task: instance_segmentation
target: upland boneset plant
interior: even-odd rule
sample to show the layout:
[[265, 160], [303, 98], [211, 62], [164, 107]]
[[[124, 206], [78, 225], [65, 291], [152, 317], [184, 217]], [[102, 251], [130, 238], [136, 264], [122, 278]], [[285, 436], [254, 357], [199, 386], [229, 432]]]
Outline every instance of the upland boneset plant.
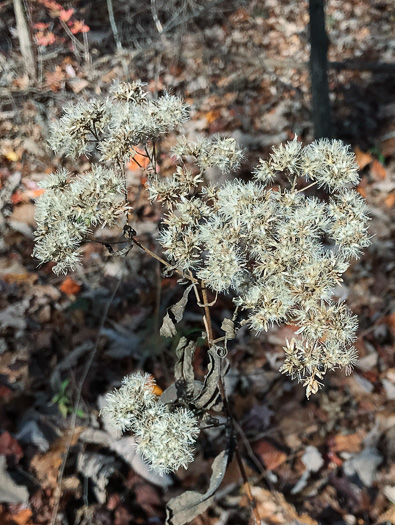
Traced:
[[[158, 145], [162, 135], [175, 131], [188, 117], [188, 108], [180, 98], [167, 94], [157, 99], [150, 98], [141, 82], [116, 85], [108, 98], [67, 106], [63, 117], [53, 126], [51, 143], [55, 151], [63, 151], [72, 156], [100, 154], [100, 160], [86, 173], [75, 176], [62, 169], [40, 184], [45, 192], [37, 201], [37, 242], [33, 254], [43, 263], [55, 260], [55, 273], [65, 273], [80, 261], [79, 246], [91, 236], [96, 225], [114, 225], [123, 219], [123, 231], [142, 249], [128, 220], [133, 203], [128, 203], [124, 163], [142, 150], [149, 161], [146, 186], [150, 201], [160, 201], [165, 208], [164, 219], [158, 238], [166, 260], [161, 259], [169, 271], [177, 271], [191, 285], [185, 290], [183, 308], [175, 304], [175, 320], [180, 321], [191, 287], [204, 311], [205, 336], [209, 347], [211, 366], [199, 393], [194, 392], [193, 371], [176, 369], [177, 398], [164, 405], [153, 393], [151, 379], [146, 375], [135, 374], [125, 379], [120, 389], [107, 396], [108, 406], [102, 411], [120, 431], [131, 430], [136, 435], [139, 453], [159, 472], [171, 472], [193, 460], [192, 447], [198, 433], [197, 419], [224, 396], [223, 376], [226, 372], [227, 344], [241, 326], [246, 325], [257, 334], [283, 322], [297, 327], [294, 339], [285, 343], [285, 359], [280, 371], [304, 383], [308, 397], [317, 392], [325, 372], [341, 367], [349, 371], [356, 362], [357, 353], [353, 345], [356, 338], [357, 319], [343, 302], [333, 300], [333, 294], [349, 264], [369, 243], [367, 206], [355, 188], [359, 179], [354, 153], [339, 140], [318, 140], [305, 147], [297, 138], [273, 149], [268, 161], [260, 160], [250, 180], [231, 179], [218, 186], [205, 183], [205, 170], [211, 167], [227, 173], [238, 168], [244, 155], [232, 138], [204, 138], [194, 143], [181, 136], [171, 152], [177, 162], [173, 175], [165, 177], [158, 173]], [[220, 293], [230, 294], [235, 306], [234, 316], [223, 323], [224, 336], [214, 339], [211, 324], [207, 288], [215, 297]], [[178, 360], [187, 359], [191, 368], [195, 342], [179, 347]], [[176, 334], [174, 324], [167, 315], [161, 333], [170, 336]], [[215, 371], [216, 389], [211, 380]]]

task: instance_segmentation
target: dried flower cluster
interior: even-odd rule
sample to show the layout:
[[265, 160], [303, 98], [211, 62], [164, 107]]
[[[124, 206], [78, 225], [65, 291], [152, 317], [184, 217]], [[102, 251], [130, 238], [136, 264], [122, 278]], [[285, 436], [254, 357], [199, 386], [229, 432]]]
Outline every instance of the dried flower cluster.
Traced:
[[91, 228], [99, 224], [103, 226], [115, 224], [118, 217], [129, 209], [124, 197], [125, 185], [113, 170], [95, 164], [91, 171], [78, 176], [71, 176], [66, 170], [62, 169], [51, 175], [39, 185], [46, 191], [37, 200], [35, 217], [37, 222], [36, 243], [33, 255], [43, 263], [51, 261], [57, 262], [53, 269], [56, 274], [65, 273], [74, 268], [80, 257], [78, 250], [82, 241], [88, 237], [91, 232]]
[[36, 234], [36, 245], [33, 255], [43, 263], [53, 261], [57, 263], [54, 268], [55, 273], [66, 273], [69, 269], [73, 270], [80, 257], [78, 250], [82, 241], [91, 233], [91, 227], [113, 225], [119, 216], [125, 214], [130, 208], [125, 198], [127, 192], [123, 170], [118, 168], [137, 153], [134, 148], [138, 145], [143, 146], [175, 128], [187, 119], [188, 107], [180, 98], [166, 94], [156, 100], [149, 100], [141, 82], [117, 84], [113, 88], [111, 94], [106, 100], [94, 100], [67, 105], [60, 120], [51, 126], [50, 144], [55, 152], [63, 151], [74, 158], [91, 153], [96, 150], [101, 152], [101, 162], [111, 162], [114, 166], [114, 170], [94, 163], [91, 171], [75, 177], [62, 169], [48, 177], [40, 186], [46, 191], [37, 201], [36, 212], [37, 229]]
[[183, 408], [177, 408], [170, 410], [169, 406], [161, 403], [159, 398], [154, 394], [155, 381], [147, 374], [136, 373], [126, 377], [122, 381], [122, 386], [106, 396], [107, 405], [102, 410], [103, 415], [111, 425], [120, 431], [131, 430], [136, 435], [138, 453], [149, 463], [153, 470], [163, 474], [173, 472], [181, 467], [187, 468], [188, 463], [193, 462], [193, 446], [199, 433], [198, 420], [190, 410]]
[[153, 141], [162, 135], [171, 131], [188, 119], [188, 106], [178, 97], [165, 94], [154, 101], [147, 98], [147, 93], [143, 88], [144, 84], [139, 81], [130, 83], [115, 84], [109, 97], [104, 100], [94, 100], [67, 105], [64, 109], [65, 113], [57, 123], [52, 124], [51, 131], [50, 145], [55, 152], [63, 150], [69, 155], [75, 158], [84, 155], [88, 155], [98, 148], [102, 155], [101, 161], [112, 161], [121, 164], [134, 155], [134, 148], [138, 145], [144, 145], [149, 141]]
[[[159, 239], [167, 257], [180, 269], [191, 272], [215, 292], [232, 292], [237, 308], [248, 311], [247, 323], [257, 334], [275, 324], [285, 323], [296, 325], [298, 338], [288, 344], [282, 372], [304, 381], [308, 395], [317, 392], [320, 380], [326, 372], [337, 367], [351, 367], [356, 361], [356, 351], [352, 345], [356, 337], [357, 320], [344, 303], [331, 301], [334, 288], [339, 284], [351, 258], [358, 256], [363, 248], [369, 245], [367, 206], [354, 187], [358, 181], [358, 171], [354, 156], [341, 141], [319, 140], [305, 147], [296, 139], [274, 149], [268, 162], [260, 161], [252, 181], [231, 180], [218, 187], [206, 186], [196, 193], [197, 177], [193, 181], [183, 165], [175, 175], [164, 182], [154, 177], [149, 182], [150, 197], [165, 202], [169, 209]], [[195, 156], [197, 165], [201, 167], [199, 156], [200, 148], [183, 142], [175, 149], [181, 162], [184, 156]], [[329, 199], [307, 196], [303, 190], [302, 179], [329, 191]], [[230, 165], [235, 157], [235, 148], [222, 149], [223, 158], [217, 165]]]
[[[141, 81], [116, 85], [107, 99], [67, 106], [64, 115], [54, 127], [51, 142], [56, 151], [63, 150], [73, 156], [91, 153], [95, 148], [101, 155], [101, 162], [112, 163], [114, 170], [94, 164], [91, 172], [74, 178], [63, 170], [50, 176], [42, 185], [46, 192], [37, 201], [37, 242], [34, 255], [43, 262], [54, 260], [56, 272], [65, 272], [78, 261], [78, 247], [94, 226], [114, 223], [120, 215], [128, 211], [123, 169], [125, 160], [134, 155], [136, 146], [143, 147], [150, 161], [147, 189], [151, 200], [161, 202], [168, 209], [158, 238], [171, 265], [204, 283], [215, 292], [228, 292], [233, 295], [236, 311], [244, 315], [242, 322], [258, 333], [276, 324], [285, 323], [297, 326], [295, 337], [285, 348], [285, 362], [280, 371], [304, 382], [308, 396], [318, 390], [320, 380], [327, 371], [339, 367], [351, 368], [357, 358], [353, 345], [357, 326], [356, 318], [343, 302], [333, 301], [333, 292], [352, 259], [358, 256], [369, 243], [367, 205], [355, 189], [359, 179], [354, 154], [340, 140], [318, 140], [305, 147], [296, 139], [274, 148], [268, 161], [260, 160], [249, 182], [233, 179], [219, 186], [205, 184], [205, 170], [214, 167], [226, 173], [237, 169], [244, 155], [232, 138], [205, 138], [192, 143], [182, 136], [172, 151], [179, 164], [171, 177], [160, 176], [156, 170], [156, 143], [161, 135], [175, 129], [188, 118], [188, 109], [181, 99], [167, 94], [155, 100], [149, 97]], [[319, 197], [312, 195], [311, 186], [317, 187]], [[143, 451], [144, 438], [139, 446]]]

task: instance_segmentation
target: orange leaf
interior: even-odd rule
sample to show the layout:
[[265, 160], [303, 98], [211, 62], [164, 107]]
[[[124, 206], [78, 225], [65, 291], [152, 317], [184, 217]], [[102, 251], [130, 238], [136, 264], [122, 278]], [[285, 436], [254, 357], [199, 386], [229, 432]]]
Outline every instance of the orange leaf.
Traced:
[[16, 525], [27, 525], [27, 524], [32, 516], [32, 511], [27, 508], [22, 510], [15, 514], [12, 514], [12, 523]]
[[273, 470], [279, 466], [286, 461], [287, 455], [282, 451], [277, 448], [271, 443], [267, 441], [263, 440], [254, 445], [254, 452], [263, 462], [268, 470]]
[[380, 181], [386, 178], [386, 171], [384, 167], [378, 160], [374, 160], [371, 166], [370, 172], [372, 177], [375, 181]]
[[52, 72], [46, 72], [45, 76], [46, 78], [46, 86], [47, 86], [54, 92], [56, 92], [60, 90], [64, 81], [65, 81], [65, 73], [60, 66], [55, 66], [55, 70]]
[[210, 124], [215, 121], [221, 117], [221, 111], [218, 109], [213, 109], [215, 110], [210, 110], [210, 111], [206, 113], [206, 120], [208, 124]]
[[357, 146], [354, 151], [355, 152], [356, 160], [359, 166], [359, 169], [362, 170], [362, 169], [373, 161], [373, 159], [370, 154], [364, 152]]
[[144, 151], [137, 148], [135, 149], [136, 153], [130, 161], [128, 162], [127, 167], [130, 171], [137, 171], [141, 169], [141, 168], [145, 169], [147, 168], [149, 164], [149, 160], [146, 156]]
[[14, 205], [19, 203], [23, 201], [23, 195], [21, 191], [17, 190], [11, 197], [11, 200]]
[[82, 33], [87, 32], [91, 29], [86, 25], [85, 26], [84, 22], [76, 20], [77, 21], [71, 22], [69, 22], [68, 25], [70, 26], [70, 30], [72, 34], [77, 34], [81, 32]]
[[51, 32], [44, 33], [41, 31], [35, 34], [36, 44], [42, 46], [46, 47], [46, 46], [54, 44], [55, 40], [55, 35]]
[[163, 391], [158, 385], [154, 385], [152, 389], [153, 393], [157, 396], [160, 396], [163, 392]]
[[391, 193], [386, 197], [385, 201], [384, 201], [387, 207], [391, 208], [395, 203], [395, 195]]
[[367, 194], [366, 189], [363, 187], [359, 186], [356, 188], [359, 194], [364, 198], [366, 198]]
[[18, 156], [17, 153], [11, 150], [10, 150], [5, 153], [4, 154], [5, 158], [10, 161], [12, 162], [16, 162], [18, 160]]
[[[155, 395], [160, 396], [163, 392], [163, 390], [156, 384], [155, 383], [152, 387], [152, 391]], [[151, 378], [154, 380], [155, 380], [153, 376], [151, 374]]]
[[63, 282], [59, 288], [60, 290], [61, 291], [67, 295], [73, 295], [77, 294], [80, 290], [81, 286], [71, 278], [67, 277]]
[[360, 452], [361, 448], [362, 437], [357, 433], [351, 434], [336, 434], [330, 444], [330, 447], [333, 452], [344, 452], [344, 451], [352, 453]]

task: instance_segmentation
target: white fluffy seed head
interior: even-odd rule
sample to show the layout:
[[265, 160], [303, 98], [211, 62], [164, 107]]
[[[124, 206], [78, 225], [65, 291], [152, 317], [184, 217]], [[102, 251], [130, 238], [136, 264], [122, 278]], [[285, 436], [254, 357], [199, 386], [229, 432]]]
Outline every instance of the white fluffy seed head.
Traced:
[[162, 404], [154, 393], [155, 382], [151, 376], [147, 374], [136, 373], [123, 378], [121, 387], [106, 395], [106, 404], [101, 412], [107, 423], [120, 432], [132, 430], [136, 438], [138, 452], [151, 468], [160, 474], [173, 472], [181, 467], [187, 468], [188, 464], [193, 460], [194, 445], [199, 432], [198, 420], [191, 410], [180, 408], [170, 409], [168, 405]]

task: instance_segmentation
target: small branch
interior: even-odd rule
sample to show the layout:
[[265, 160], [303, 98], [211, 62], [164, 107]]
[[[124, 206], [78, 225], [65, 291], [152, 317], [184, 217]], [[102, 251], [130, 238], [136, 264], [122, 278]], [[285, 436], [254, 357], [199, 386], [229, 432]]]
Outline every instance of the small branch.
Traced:
[[85, 47], [75, 36], [70, 30], [66, 23], [63, 20], [59, 19], [59, 21], [62, 26], [62, 27], [71, 40], [75, 47], [76, 53], [80, 58], [80, 55], [78, 51], [78, 47], [81, 51], [85, 52], [86, 51]]
[[[244, 487], [250, 504], [254, 525], [261, 525], [261, 521], [254, 497], [253, 497], [248, 479], [236, 441], [235, 453], [242, 478]], [[202, 279], [201, 284], [204, 310], [205, 312], [204, 318], [205, 324], [207, 326], [208, 344], [210, 348], [214, 341], [213, 332], [206, 287], [204, 282]], [[220, 372], [219, 381], [219, 388], [225, 410], [228, 416], [232, 433], [234, 429], [234, 418], [230, 407], [227, 398], [224, 384]]]
[[27, 74], [31, 81], [35, 81], [37, 78], [37, 74], [36, 63], [33, 44], [24, 9], [22, 4], [22, 0], [13, 0], [14, 10], [17, 30], [20, 46], [20, 48]]
[[156, 5], [156, 0], [151, 0], [151, 10], [154, 22], [155, 22], [155, 25], [158, 32], [160, 35], [163, 31], [163, 28], [158, 16], [158, 13]]
[[243, 485], [250, 503], [252, 515], [254, 521], [254, 525], [261, 525], [261, 519], [257, 507], [255, 499], [251, 491], [251, 489], [241, 456], [237, 445], [236, 443], [236, 448], [235, 453], [239, 469], [241, 473], [243, 480]]
[[107, 7], [110, 24], [118, 52], [122, 50], [122, 45], [119, 36], [117, 26], [115, 20], [113, 8], [112, 0], [107, 0]]
[[317, 181], [316, 181], [312, 183], [307, 186], [296, 191], [296, 193], [299, 193], [308, 189], [314, 186], [319, 182]]
[[198, 280], [191, 276], [187, 275], [180, 271], [174, 268], [166, 261], [144, 246], [138, 241], [133, 237], [133, 241], [137, 246], [143, 250], [149, 255], [155, 259], [160, 262], [169, 269], [175, 272], [184, 278], [188, 279], [189, 280], [194, 283], [198, 283]]
[[324, 137], [331, 138], [332, 136], [331, 111], [329, 93], [328, 74], [327, 76], [328, 64], [327, 56], [329, 41], [325, 26], [325, 0], [309, 0], [309, 9], [310, 57], [310, 72], [311, 84], [312, 106], [312, 116], [314, 127], [314, 133], [316, 139]]

